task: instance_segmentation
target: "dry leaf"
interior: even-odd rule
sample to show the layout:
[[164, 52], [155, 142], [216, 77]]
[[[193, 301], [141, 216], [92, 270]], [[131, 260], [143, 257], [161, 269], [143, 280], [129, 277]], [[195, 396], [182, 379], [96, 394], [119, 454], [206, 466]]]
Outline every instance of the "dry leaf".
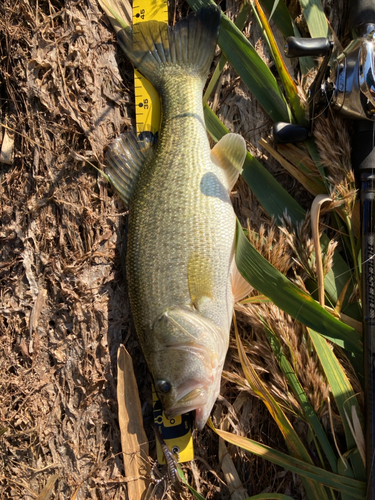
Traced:
[[53, 492], [54, 486], [56, 482], [60, 475], [61, 474], [55, 474], [49, 478], [45, 486], [38, 496], [36, 500], [48, 500]]
[[137, 384], [134, 373], [132, 359], [123, 345], [118, 348], [117, 358], [118, 376], [117, 393], [119, 412], [119, 420], [121, 435], [121, 441], [124, 463], [125, 475], [128, 480], [127, 486], [129, 499], [142, 499], [146, 492], [150, 481], [149, 479], [151, 471], [148, 459], [149, 454], [147, 437], [144, 430], [143, 424], [143, 420]]
[[0, 154], [0, 163], [12, 164], [13, 162], [14, 144], [14, 135], [9, 133], [7, 130], [4, 130], [3, 140], [2, 142]]
[[321, 195], [316, 196], [312, 204], [311, 211], [311, 225], [313, 237], [316, 259], [316, 269], [318, 281], [319, 301], [320, 305], [324, 306], [324, 278], [323, 267], [319, 235], [319, 219], [321, 206], [328, 201], [332, 201], [330, 197], [324, 194], [319, 194]]

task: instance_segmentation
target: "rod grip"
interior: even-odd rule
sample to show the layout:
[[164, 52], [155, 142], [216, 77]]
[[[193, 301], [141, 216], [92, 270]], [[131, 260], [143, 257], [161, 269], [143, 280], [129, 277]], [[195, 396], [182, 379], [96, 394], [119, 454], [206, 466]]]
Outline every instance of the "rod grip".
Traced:
[[273, 127], [272, 133], [275, 143], [281, 144], [301, 142], [305, 141], [309, 135], [309, 130], [305, 127], [289, 123], [281, 122], [276, 122]]

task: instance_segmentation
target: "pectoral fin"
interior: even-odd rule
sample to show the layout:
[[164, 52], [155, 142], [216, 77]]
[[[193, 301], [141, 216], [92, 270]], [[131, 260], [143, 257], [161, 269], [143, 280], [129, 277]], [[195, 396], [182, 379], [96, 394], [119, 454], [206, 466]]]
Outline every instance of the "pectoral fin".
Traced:
[[246, 156], [246, 144], [244, 139], [240, 135], [233, 133], [228, 133], [217, 143], [211, 151], [211, 160], [217, 165], [224, 169], [227, 175], [229, 192], [232, 189], [239, 175], [242, 171], [243, 164]]
[[188, 283], [191, 300], [192, 305], [197, 309], [208, 299], [212, 299], [213, 295], [213, 274], [211, 262], [206, 257], [201, 255], [197, 252], [194, 252], [191, 256], [188, 263]]
[[135, 183], [146, 160], [151, 153], [154, 142], [154, 135], [150, 132], [144, 132], [137, 138], [134, 133], [130, 132], [121, 135], [111, 143], [107, 150], [106, 157], [107, 168], [105, 173], [128, 208], [130, 198], [134, 189]]

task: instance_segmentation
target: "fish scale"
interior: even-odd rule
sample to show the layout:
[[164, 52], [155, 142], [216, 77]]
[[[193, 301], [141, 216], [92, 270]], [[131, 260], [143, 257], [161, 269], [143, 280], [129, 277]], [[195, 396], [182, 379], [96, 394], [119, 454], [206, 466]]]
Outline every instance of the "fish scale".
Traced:
[[[214, 278], [213, 289], [214, 295], [213, 300], [220, 301], [222, 295], [228, 292], [222, 287], [223, 275], [221, 263], [230, 261], [233, 249], [231, 244], [234, 240], [235, 222], [233, 210], [228, 196], [224, 202], [219, 198], [204, 195], [200, 189], [202, 178], [208, 172], [213, 172], [215, 176], [220, 177], [220, 170], [211, 164], [209, 157], [205, 158], [198, 152], [180, 163], [175, 157], [173, 164], [166, 167], [166, 159], [173, 149], [161, 149], [161, 155], [155, 154], [150, 165], [145, 165], [144, 175], [140, 176], [139, 183], [146, 196], [138, 196], [137, 187], [129, 207], [130, 211], [127, 251], [127, 269], [142, 270], [142, 275], [138, 272], [129, 273], [129, 286], [135, 306], [132, 310], [137, 317], [138, 329], [142, 329], [143, 335], [148, 335], [151, 324], [170, 304], [187, 304], [191, 301], [189, 292], [187, 266], [192, 251], [202, 256], [202, 266], [208, 260], [212, 261]], [[189, 129], [181, 127], [180, 137], [188, 136]], [[224, 324], [228, 323], [229, 318], [223, 318]], [[197, 273], [205, 271], [198, 266]], [[212, 181], [212, 191], [217, 186]], [[147, 238], [147, 246], [141, 245]], [[225, 289], [230, 286], [228, 278]], [[179, 145], [184, 148], [184, 140]], [[167, 191], [165, 185], [171, 186]], [[219, 186], [216, 191], [221, 191]]]
[[216, 7], [207, 7], [183, 20], [172, 29], [162, 23], [153, 22], [137, 24], [136, 31], [122, 30], [118, 35], [120, 44], [135, 66], [155, 87], [161, 98], [163, 116], [158, 140], [155, 146], [147, 145], [128, 135], [117, 140], [108, 150], [108, 175], [129, 208], [129, 229], [127, 238], [126, 271], [131, 308], [138, 337], [165, 413], [171, 417], [196, 409], [195, 425], [200, 430], [204, 425], [220, 390], [220, 380], [228, 344], [234, 300], [232, 281], [234, 271], [235, 217], [229, 194], [240, 172], [246, 153], [245, 141], [236, 134], [228, 134], [211, 151], [205, 128], [202, 100], [202, 92], [214, 54], [220, 21], [220, 10]]

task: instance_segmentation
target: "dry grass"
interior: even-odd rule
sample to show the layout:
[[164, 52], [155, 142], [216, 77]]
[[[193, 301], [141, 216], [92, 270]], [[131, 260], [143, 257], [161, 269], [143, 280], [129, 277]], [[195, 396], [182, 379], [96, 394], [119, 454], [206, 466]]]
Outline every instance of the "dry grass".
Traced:
[[331, 207], [343, 205], [345, 213], [352, 218], [356, 197], [356, 190], [354, 174], [351, 165], [350, 137], [347, 125], [341, 117], [330, 110], [326, 119], [319, 118], [316, 122], [314, 127], [314, 135], [322, 162], [327, 169], [327, 179], [331, 186], [331, 197], [333, 201]]
[[[0, 6], [0, 121], [6, 124], [9, 137], [14, 137], [14, 156], [12, 165], [0, 163], [0, 429], [8, 429], [0, 438], [0, 498], [35, 499], [52, 476], [58, 473], [51, 499], [114, 499], [127, 498], [121, 455], [116, 396], [116, 351], [123, 342], [133, 358], [145, 419], [151, 416], [150, 378], [132, 330], [120, 257], [124, 221], [122, 205], [101, 176], [87, 162], [100, 166], [108, 141], [133, 124], [134, 109], [131, 68], [114, 43], [113, 34], [95, 0], [3, 1]], [[283, 439], [263, 404], [253, 396], [244, 381], [233, 344], [226, 365], [227, 375], [213, 417], [217, 426], [227, 417], [235, 431], [285, 451]], [[226, 69], [216, 94], [217, 113], [231, 130], [241, 133], [261, 160], [268, 160], [256, 149], [258, 139], [269, 132], [271, 124], [251, 94], [230, 69]], [[304, 275], [294, 261], [300, 240], [298, 236], [291, 242], [265, 215], [243, 181], [239, 181], [232, 199], [243, 224], [249, 219], [252, 230], [260, 232], [259, 249], [295, 280]], [[303, 328], [275, 308], [265, 305], [262, 310], [294, 354], [293, 362], [302, 368], [301, 380], [319, 414], [325, 419], [327, 386], [315, 357], [309, 350]], [[252, 307], [245, 306], [240, 317], [241, 334], [253, 365], [278, 399], [297, 416], [298, 405], [290, 394]], [[298, 477], [230, 445], [228, 450], [248, 495], [276, 490], [298, 499], [306, 497]], [[208, 499], [230, 499], [218, 455], [218, 439], [208, 427], [195, 438], [196, 461], [183, 467], [191, 484]], [[276, 164], [268, 161], [268, 166], [299, 201], [307, 200], [305, 191]], [[254, 22], [244, 30], [266, 60], [267, 52]], [[171, 2], [171, 18], [180, 19], [188, 10], [183, 2]], [[150, 428], [146, 425], [150, 446], [150, 461], [155, 458], [155, 442]], [[191, 498], [185, 489], [178, 493], [168, 490], [166, 498]], [[304, 251], [307, 264], [312, 254], [307, 240], [297, 252]], [[227, 0], [226, 7], [232, 16], [237, 12], [238, 3]], [[306, 424], [294, 420], [304, 433]], [[163, 495], [163, 484], [156, 496]]]

